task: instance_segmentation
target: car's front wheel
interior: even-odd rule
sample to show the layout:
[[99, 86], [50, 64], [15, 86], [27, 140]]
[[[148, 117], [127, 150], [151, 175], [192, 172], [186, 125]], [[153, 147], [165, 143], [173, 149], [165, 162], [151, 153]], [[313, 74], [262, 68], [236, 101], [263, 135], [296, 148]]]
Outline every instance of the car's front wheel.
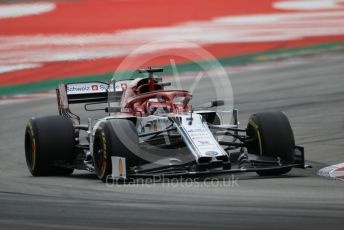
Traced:
[[95, 171], [99, 179], [105, 182], [109, 176], [112, 172], [112, 166], [111, 157], [114, 156], [121, 157], [125, 158], [126, 162], [126, 168], [134, 166], [139, 164], [139, 160], [138, 156], [139, 148], [138, 144], [139, 142], [138, 136], [135, 125], [132, 121], [124, 119], [114, 119], [103, 122], [97, 129], [95, 133], [93, 148], [93, 158]]
[[[288, 119], [284, 113], [280, 112], [264, 112], [253, 114], [249, 119], [247, 130], [247, 134], [249, 137], [253, 137], [254, 142], [248, 144], [247, 148], [249, 153], [257, 154], [258, 155], [271, 157], [280, 158], [281, 161], [287, 163], [293, 163], [294, 159], [294, 152], [295, 144], [293, 132]], [[292, 168], [289, 167], [285, 168], [261, 171], [257, 172], [260, 176], [268, 176], [281, 175], [289, 172]]]

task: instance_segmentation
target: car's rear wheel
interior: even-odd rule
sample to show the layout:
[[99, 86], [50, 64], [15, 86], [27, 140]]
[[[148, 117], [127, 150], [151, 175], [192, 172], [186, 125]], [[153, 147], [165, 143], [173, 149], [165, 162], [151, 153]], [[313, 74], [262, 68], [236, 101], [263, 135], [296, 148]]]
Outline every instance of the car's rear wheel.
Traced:
[[[263, 112], [254, 114], [250, 117], [249, 122], [247, 128], [247, 136], [252, 137], [255, 141], [247, 145], [248, 152], [259, 155], [264, 156], [279, 158], [284, 163], [293, 163], [295, 142], [293, 132], [290, 125], [289, 121], [285, 114], [281, 112]], [[292, 168], [288, 167], [287, 168], [268, 170], [256, 172], [260, 175], [264, 176], [268, 176], [281, 175], [289, 172]]]
[[135, 125], [132, 121], [124, 119], [113, 119], [105, 122], [100, 125], [97, 129], [95, 133], [93, 149], [93, 156], [95, 171], [99, 179], [105, 182], [109, 176], [112, 172], [112, 166], [111, 157], [113, 156], [122, 157], [126, 159], [126, 169], [133, 166], [138, 165], [140, 161], [138, 157], [139, 147], [138, 145], [139, 141], [138, 136]]
[[48, 116], [46, 117], [36, 118], [30, 119], [26, 127], [25, 136], [25, 153], [27, 165], [30, 171], [33, 176], [62, 175], [69, 175], [73, 172], [72, 168], [61, 167], [56, 165], [57, 162], [68, 162], [72, 160], [74, 149], [74, 130], [72, 122], [67, 118], [59, 116]]

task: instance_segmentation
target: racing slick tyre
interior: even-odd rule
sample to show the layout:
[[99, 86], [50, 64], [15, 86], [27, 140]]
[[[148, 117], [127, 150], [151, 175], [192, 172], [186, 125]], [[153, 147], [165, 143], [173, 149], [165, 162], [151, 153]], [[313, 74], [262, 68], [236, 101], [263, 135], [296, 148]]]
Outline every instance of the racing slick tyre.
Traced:
[[135, 125], [132, 121], [125, 119], [113, 119], [105, 122], [100, 125], [97, 129], [95, 133], [93, 149], [93, 155], [94, 165], [95, 171], [99, 179], [105, 182], [112, 173], [112, 166], [111, 157], [114, 156], [121, 157], [125, 158], [126, 162], [126, 168], [134, 166], [139, 164], [140, 160], [138, 156], [139, 150], [139, 145], [138, 147], [139, 140]]
[[37, 176], [60, 175], [64, 176], [72, 174], [73, 170], [72, 168], [68, 168], [57, 166], [55, 165], [56, 161], [67, 162], [72, 160], [74, 149], [74, 144], [75, 140], [74, 135], [74, 128], [72, 122], [67, 118], [60, 116], [45, 116], [47, 117], [35, 118], [30, 119], [26, 127], [25, 136], [25, 153], [27, 165], [32, 175]]
[[[247, 135], [250, 137], [254, 137], [255, 141], [247, 145], [247, 149], [249, 153], [265, 156], [280, 158], [282, 162], [287, 163], [293, 163], [294, 148], [295, 146], [294, 136], [288, 119], [284, 113], [280, 112], [264, 112], [251, 115], [249, 119], [247, 130]], [[258, 175], [265, 176], [270, 176], [281, 175], [289, 172], [292, 168], [288, 167], [287, 168], [277, 169], [262, 171], [257, 172]]]

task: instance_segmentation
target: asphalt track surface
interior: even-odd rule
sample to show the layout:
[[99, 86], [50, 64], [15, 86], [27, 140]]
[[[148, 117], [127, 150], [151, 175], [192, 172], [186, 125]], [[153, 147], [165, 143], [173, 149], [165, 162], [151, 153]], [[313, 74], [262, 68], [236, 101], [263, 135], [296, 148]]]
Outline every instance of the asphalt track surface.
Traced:
[[[70, 177], [45, 177], [35, 178], [30, 176], [25, 163], [23, 142], [25, 125], [29, 117], [53, 114], [57, 113], [55, 99], [46, 99], [0, 106], [1, 129], [0, 134], [0, 229], [166, 229], [327, 229], [344, 229], [344, 182], [329, 180], [316, 176], [317, 170], [324, 166], [344, 161], [344, 64], [344, 54], [330, 54], [303, 61], [295, 60], [294, 64], [283, 66], [275, 65], [271, 68], [260, 70], [247, 70], [230, 76], [234, 92], [235, 103], [240, 110], [240, 121], [245, 125], [248, 115], [258, 111], [273, 110], [284, 110], [289, 117], [298, 143], [305, 146], [307, 162], [313, 165], [313, 169], [303, 170], [294, 170], [286, 176], [276, 177], [258, 177], [253, 173], [236, 176], [238, 179], [224, 185], [187, 183], [169, 185], [164, 183], [137, 185], [118, 185], [108, 188], [91, 174], [83, 172], [77, 172]], [[208, 83], [201, 81], [197, 90], [207, 92]], [[209, 97], [200, 95], [196, 100], [205, 101]]]

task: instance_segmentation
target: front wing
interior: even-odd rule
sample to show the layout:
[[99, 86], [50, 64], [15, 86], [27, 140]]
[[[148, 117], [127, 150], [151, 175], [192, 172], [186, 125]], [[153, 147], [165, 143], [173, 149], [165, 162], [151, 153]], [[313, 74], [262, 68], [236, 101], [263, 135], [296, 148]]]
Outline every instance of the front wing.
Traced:
[[[184, 167], [188, 165], [164, 166], [159, 166], [148, 170], [130, 171], [126, 172], [125, 177], [123, 173], [123, 168], [116, 167], [117, 163], [113, 163], [112, 174], [108, 179], [111, 180], [121, 180], [143, 178], [157, 178], [161, 179], [166, 178], [194, 177], [199, 177], [216, 176], [220, 175], [240, 173], [251, 172], [259, 172], [277, 169], [294, 168], [301, 168], [303, 169], [312, 167], [310, 165], [306, 165], [304, 159], [304, 148], [299, 146], [295, 146], [294, 157], [294, 162], [292, 163], [282, 164], [277, 161], [268, 163], [264, 166], [260, 165], [260, 166], [252, 164], [250, 166], [246, 166], [235, 165], [230, 169], [225, 170], [221, 169], [215, 169], [203, 171], [190, 171]], [[120, 161], [125, 162], [124, 157]], [[119, 160], [116, 156], [116, 162]]]

